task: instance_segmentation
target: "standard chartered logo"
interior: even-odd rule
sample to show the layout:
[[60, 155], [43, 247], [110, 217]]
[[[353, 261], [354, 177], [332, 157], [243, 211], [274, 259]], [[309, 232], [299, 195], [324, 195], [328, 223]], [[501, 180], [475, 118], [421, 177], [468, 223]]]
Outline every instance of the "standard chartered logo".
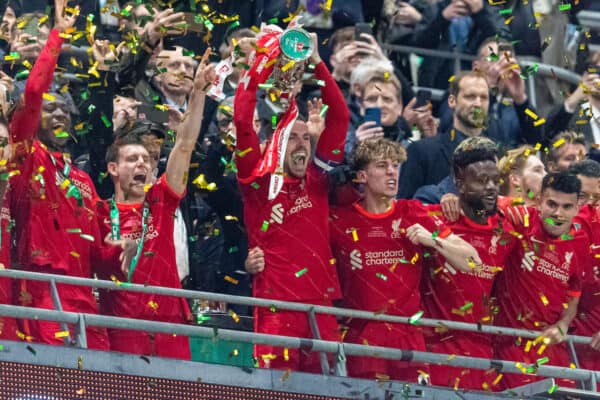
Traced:
[[404, 250], [400, 249], [401, 250], [392, 250], [378, 251], [366, 252], [365, 257], [365, 263], [367, 266], [378, 265], [382, 265], [386, 266], [389, 265], [398, 264], [406, 261], [404, 258]]
[[352, 269], [353, 270], [358, 269], [362, 270], [363, 268], [361, 253], [359, 250], [355, 249], [350, 253], [350, 262]]

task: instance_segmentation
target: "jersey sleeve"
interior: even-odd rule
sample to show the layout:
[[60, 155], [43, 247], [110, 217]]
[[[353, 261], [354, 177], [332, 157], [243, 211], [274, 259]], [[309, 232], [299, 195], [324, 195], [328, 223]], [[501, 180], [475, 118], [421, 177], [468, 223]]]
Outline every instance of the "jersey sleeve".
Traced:
[[447, 223], [443, 218], [440, 205], [423, 205], [419, 200], [397, 200], [405, 203], [406, 210], [406, 214], [411, 225], [417, 223], [433, 233], [438, 231], [438, 234], [442, 232], [450, 233], [450, 229]]
[[331, 75], [324, 62], [322, 62], [315, 66], [315, 73], [316, 79], [324, 81], [325, 85], [321, 91], [323, 103], [329, 107], [325, 120], [325, 129], [319, 139], [316, 150], [315, 159], [315, 164], [323, 170], [328, 171], [343, 161], [344, 157], [344, 149], [350, 116], [349, 110], [343, 95], [336, 82]]
[[254, 79], [250, 79], [250, 75], [248, 71], [239, 84], [234, 97], [234, 122], [236, 130], [236, 166], [238, 179], [242, 182], [251, 178], [252, 172], [260, 159], [260, 144], [258, 136], [253, 127], [254, 116], [254, 112], [256, 104], [256, 92], [259, 84]]
[[11, 137], [12, 143], [16, 143], [33, 140], [37, 131], [41, 117], [41, 111], [43, 99], [43, 94], [49, 90], [51, 84], [63, 41], [58, 30], [53, 29], [50, 34], [45, 46], [42, 50], [30, 73], [26, 83], [23, 98], [17, 107], [10, 122], [9, 129]]

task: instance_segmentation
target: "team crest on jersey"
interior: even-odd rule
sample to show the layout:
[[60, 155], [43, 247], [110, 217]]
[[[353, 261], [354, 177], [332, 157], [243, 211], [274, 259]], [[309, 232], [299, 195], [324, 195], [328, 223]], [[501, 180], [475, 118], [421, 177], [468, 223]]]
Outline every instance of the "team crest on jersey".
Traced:
[[524, 257], [523, 256], [521, 267], [529, 272], [533, 272], [533, 267], [535, 263], [535, 253], [532, 251], [527, 251], [529, 252], [525, 252]]
[[572, 251], [565, 253], [565, 260], [562, 266], [562, 268], [566, 270], [570, 269], [571, 262], [574, 254], [574, 252]]
[[355, 249], [351, 251], [350, 256], [350, 261], [351, 269], [354, 270], [358, 269], [361, 270], [363, 269], [362, 255], [360, 251], [357, 249]]
[[497, 248], [500, 237], [499, 235], [493, 235], [490, 242], [489, 253], [495, 255], [497, 252]]
[[402, 232], [400, 227], [402, 222], [402, 218], [398, 218], [400, 219], [393, 220], [391, 225], [392, 229], [391, 238], [393, 239], [397, 239], [401, 237]]

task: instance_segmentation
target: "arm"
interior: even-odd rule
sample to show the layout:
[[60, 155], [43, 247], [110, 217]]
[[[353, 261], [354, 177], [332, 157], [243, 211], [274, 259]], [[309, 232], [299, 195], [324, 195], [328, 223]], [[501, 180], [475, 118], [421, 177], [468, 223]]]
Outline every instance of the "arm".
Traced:
[[261, 156], [259, 138], [253, 127], [254, 113], [256, 102], [256, 92], [258, 88], [258, 82], [254, 79], [250, 79], [249, 70], [241, 79], [235, 94], [234, 103], [234, 122], [236, 130], [236, 150], [245, 154], [241, 157], [236, 157], [236, 166], [238, 170], [237, 174], [239, 179], [246, 179], [250, 177]]
[[196, 145], [203, 116], [204, 105], [206, 94], [204, 89], [208, 82], [212, 82], [213, 67], [208, 64], [208, 58], [210, 54], [210, 49], [207, 49], [196, 72], [194, 80], [194, 84], [187, 109], [182, 122], [178, 127], [175, 144], [168, 158], [165, 176], [167, 184], [177, 194], [181, 195], [185, 192], [187, 176], [191, 157]]
[[426, 246], [435, 249], [441, 255], [454, 267], [464, 272], [468, 272], [476, 268], [482, 264], [478, 253], [470, 244], [459, 237], [451, 233], [445, 237], [443, 233], [435, 237], [432, 233], [419, 224], [414, 224], [407, 229], [406, 233], [408, 238], [413, 244]]
[[50, 34], [45, 46], [41, 52], [32, 69], [27, 80], [22, 100], [16, 109], [10, 122], [9, 129], [13, 143], [33, 140], [37, 131], [41, 117], [41, 111], [43, 99], [43, 94], [48, 91], [52, 82], [53, 76], [62, 45], [64, 40], [60, 37], [60, 33], [57, 29], [53, 29]]
[[311, 34], [314, 46], [314, 50], [311, 56], [311, 61], [315, 66], [315, 75], [316, 79], [324, 81], [325, 85], [321, 90], [323, 103], [329, 106], [325, 121], [325, 128], [317, 144], [315, 162], [319, 167], [325, 170], [330, 170], [333, 164], [338, 164], [342, 162], [344, 158], [344, 148], [350, 117], [350, 113], [344, 97], [335, 80], [320, 57], [318, 50], [319, 46], [318, 39], [316, 34]]
[[65, 15], [64, 11], [68, 0], [55, 0], [55, 27], [51, 32], [46, 44], [35, 63], [28, 78], [21, 103], [17, 108], [10, 122], [9, 130], [13, 144], [27, 140], [33, 140], [37, 131], [41, 117], [41, 111], [43, 98], [43, 94], [48, 91], [51, 84], [63, 41], [65, 40], [59, 35], [74, 25], [77, 12], [70, 16]]

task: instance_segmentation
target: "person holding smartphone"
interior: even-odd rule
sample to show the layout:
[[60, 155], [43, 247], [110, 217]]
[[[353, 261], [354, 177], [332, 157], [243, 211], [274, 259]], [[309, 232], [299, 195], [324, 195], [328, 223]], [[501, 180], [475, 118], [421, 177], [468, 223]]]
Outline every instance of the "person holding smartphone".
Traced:
[[414, 97], [405, 108], [402, 99], [402, 89], [401, 84], [394, 74], [384, 71], [372, 71], [360, 89], [359, 105], [362, 121], [357, 127], [355, 131], [350, 130], [345, 148], [349, 151], [355, 146], [356, 142], [383, 137], [400, 142], [406, 147], [414, 140], [413, 133], [416, 129], [420, 134], [415, 138], [434, 136], [437, 132], [437, 124], [432, 114], [427, 93], [421, 93], [420, 98]]

